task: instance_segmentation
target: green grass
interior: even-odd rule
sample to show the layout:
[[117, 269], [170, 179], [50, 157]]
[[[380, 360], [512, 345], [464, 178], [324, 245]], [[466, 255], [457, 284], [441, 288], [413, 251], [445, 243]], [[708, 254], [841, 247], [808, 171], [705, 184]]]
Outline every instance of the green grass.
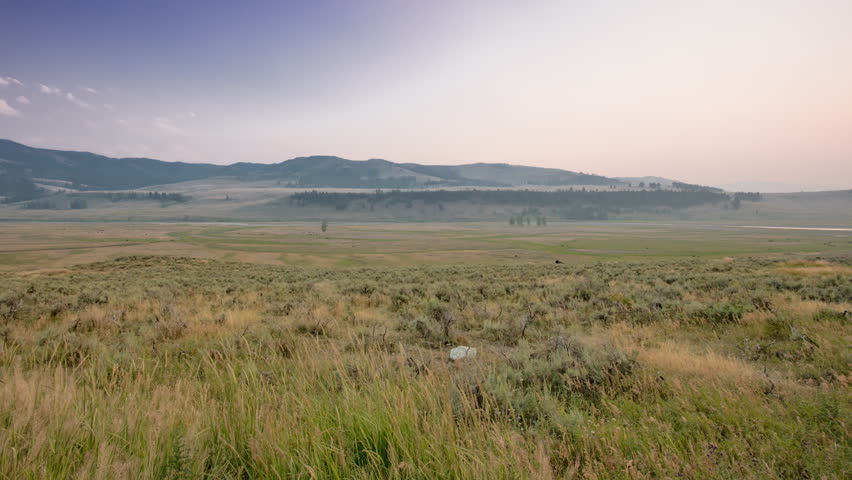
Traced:
[[852, 238], [817, 232], [778, 232], [769, 233], [712, 229], [668, 228], [633, 226], [598, 226], [562, 224], [552, 227], [553, 232], [548, 228], [519, 227], [506, 233], [484, 233], [471, 229], [437, 228], [433, 230], [404, 230], [396, 228], [379, 228], [366, 231], [362, 237], [351, 236], [352, 230], [344, 225], [342, 234], [334, 233], [310, 235], [313, 240], [305, 241], [306, 234], [302, 231], [272, 236], [266, 233], [255, 233], [257, 228], [247, 227], [222, 229], [212, 228], [191, 234], [182, 232], [169, 234], [178, 241], [202, 247], [220, 250], [252, 252], [279, 252], [284, 250], [308, 253], [325, 253], [350, 242], [354, 250], [347, 250], [347, 254], [366, 254], [384, 252], [417, 253], [430, 250], [453, 251], [477, 250], [486, 251], [518, 250], [553, 255], [624, 257], [653, 255], [666, 257], [679, 256], [714, 256], [773, 252], [782, 253], [852, 250]]
[[[769, 231], [727, 227], [665, 226], [578, 223], [554, 223], [544, 227], [511, 227], [494, 223], [414, 225], [402, 226], [398, 224], [348, 225], [331, 224], [327, 233], [320, 232], [319, 224], [302, 223], [289, 225], [247, 226], [101, 224], [80, 224], [5, 224], [0, 233], [0, 267], [10, 270], [60, 267], [135, 254], [155, 254], [220, 258], [258, 263], [280, 263], [305, 266], [340, 267], [380, 265], [503, 264], [562, 261], [586, 263], [604, 259], [634, 260], [644, 258], [717, 258], [747, 255], [774, 255], [807, 258], [823, 255], [852, 255], [852, 236], [844, 232], [796, 231]], [[32, 239], [41, 233], [40, 241]]]
[[[852, 333], [845, 311], [852, 309], [852, 262], [847, 254], [734, 256], [600, 257], [567, 264], [527, 260], [500, 264], [429, 264], [373, 265], [369, 257], [341, 251], [327, 268], [155, 256], [123, 257], [39, 274], [20, 266], [0, 278], [0, 478], [18, 478], [845, 478], [852, 457], [849, 341]], [[413, 232], [351, 228], [345, 238], [413, 238], [397, 249], [417, 252]], [[498, 246], [522, 252], [515, 240], [553, 246], [553, 238], [521, 239], [519, 234], [501, 232]], [[449, 347], [460, 344], [478, 347], [477, 358], [452, 364], [447, 358]], [[466, 232], [426, 231], [423, 237], [475, 243]], [[212, 234], [262, 239], [268, 233], [252, 229], [230, 229]], [[478, 244], [496, 252], [492, 241]], [[232, 259], [245, 252], [224, 251]]]

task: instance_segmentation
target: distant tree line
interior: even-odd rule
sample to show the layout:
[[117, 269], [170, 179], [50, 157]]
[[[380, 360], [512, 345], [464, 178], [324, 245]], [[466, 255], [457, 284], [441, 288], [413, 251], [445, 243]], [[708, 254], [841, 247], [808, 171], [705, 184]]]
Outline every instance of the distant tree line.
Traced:
[[[532, 224], [532, 220], [533, 216], [529, 215], [520, 214], [518, 215], [511, 215], [509, 219], [509, 224], [512, 225], [524, 226], [525, 223], [528, 226]], [[547, 220], [545, 216], [541, 215], [535, 215], [534, 218], [535, 218], [536, 226], [547, 226]]]
[[[365, 169], [367, 174], [354, 174], [345, 169], [322, 172], [312, 172], [301, 176], [297, 179], [287, 182], [285, 186], [293, 188], [319, 188], [324, 187], [347, 188], [369, 188], [402, 189], [459, 186], [498, 187], [508, 187], [512, 184], [494, 181], [478, 180], [466, 178], [447, 178], [440, 180], [426, 181], [420, 180], [415, 176], [382, 177], [378, 170]], [[603, 176], [581, 173], [566, 175], [553, 175], [527, 179], [527, 185], [544, 185], [548, 186], [571, 185], [612, 185], [614, 180]], [[440, 172], [446, 176], [448, 172]]]
[[683, 191], [707, 191], [719, 193], [723, 193], [723, 190], [718, 188], [700, 185], [680, 182], [672, 182], [672, 188]]
[[579, 172], [568, 175], [563, 175], [545, 176], [538, 178], [529, 178], [526, 183], [530, 185], [554, 186], [571, 185], [595, 185], [599, 186], [603, 185], [616, 186], [621, 182], [615, 182], [613, 179], [603, 176]]
[[[742, 201], [749, 201], [756, 202], [761, 200], [762, 198], [761, 194], [756, 192], [738, 192], [734, 194], [733, 199], [730, 205], [734, 210], [740, 210]], [[728, 208], [727, 204], [725, 208]]]
[[462, 203], [488, 205], [518, 205], [530, 208], [557, 208], [562, 218], [587, 220], [605, 219], [608, 212], [616, 212], [622, 209], [642, 209], [664, 207], [676, 209], [711, 203], [728, 202], [731, 198], [728, 194], [706, 190], [675, 191], [671, 190], [635, 191], [587, 191], [583, 189], [572, 189], [553, 191], [515, 190], [481, 190], [474, 189], [455, 191], [442, 190], [420, 191], [378, 190], [373, 193], [347, 193], [311, 191], [293, 194], [289, 200], [292, 206], [318, 206], [344, 210], [354, 202], [365, 202], [372, 208], [376, 205], [388, 207], [400, 204], [409, 207], [416, 201], [426, 204]]
[[182, 203], [189, 201], [189, 197], [180, 193], [152, 192], [103, 192], [100, 193], [71, 194], [72, 197], [99, 198], [103, 198], [113, 202], [132, 201], [156, 201]]
[[364, 178], [344, 172], [333, 171], [324, 173], [312, 173], [301, 177], [295, 181], [288, 182], [287, 186], [297, 188], [308, 188], [321, 187], [333, 185], [339, 188], [413, 188], [419, 185], [415, 176], [403, 176], [383, 178], [377, 177], [370, 177]]
[[[40, 200], [35, 200], [27, 202], [22, 205], [22, 208], [30, 210], [59, 210], [63, 209], [62, 205], [55, 200], [51, 199], [42, 199]], [[84, 209], [88, 208], [88, 202], [82, 198], [72, 199], [68, 204], [67, 208], [72, 209]]]
[[191, 197], [178, 193], [152, 192], [109, 192], [87, 193], [72, 193], [64, 195], [60, 192], [49, 197], [29, 201], [23, 204], [22, 208], [31, 210], [44, 209], [60, 210], [65, 208], [74, 209], [88, 209], [88, 200], [97, 199], [105, 199], [113, 202], [132, 201], [158, 201], [163, 204], [172, 203], [182, 203], [188, 201]]
[[734, 200], [738, 199], [741, 201], [749, 201], [756, 202], [762, 200], [762, 195], [757, 192], [738, 192], [734, 194]]

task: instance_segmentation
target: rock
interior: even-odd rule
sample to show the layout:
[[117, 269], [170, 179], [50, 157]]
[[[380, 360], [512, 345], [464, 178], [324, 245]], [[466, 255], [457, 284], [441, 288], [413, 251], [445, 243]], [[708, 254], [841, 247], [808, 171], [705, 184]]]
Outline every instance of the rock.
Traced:
[[463, 359], [467, 359], [474, 358], [477, 353], [477, 349], [472, 347], [464, 346], [458, 346], [450, 350], [449, 357], [451, 361], [457, 361]]

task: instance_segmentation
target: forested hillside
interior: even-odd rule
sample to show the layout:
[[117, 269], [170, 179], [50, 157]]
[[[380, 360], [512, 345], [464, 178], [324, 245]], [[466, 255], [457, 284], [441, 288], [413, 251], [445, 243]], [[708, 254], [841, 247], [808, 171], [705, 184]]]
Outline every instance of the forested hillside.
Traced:
[[228, 165], [219, 165], [162, 161], [148, 158], [112, 158], [91, 153], [34, 148], [8, 140], [0, 140], [0, 195], [8, 203], [38, 198], [51, 190], [61, 189], [74, 191], [130, 189], [218, 177], [227, 177], [240, 181], [270, 180], [281, 186], [300, 188], [423, 188], [461, 186], [507, 187], [529, 185], [625, 185], [619, 180], [601, 176], [564, 170], [501, 164], [477, 164], [453, 166], [402, 164], [380, 159], [355, 161], [333, 156], [313, 156], [296, 158], [273, 164], [241, 162]]

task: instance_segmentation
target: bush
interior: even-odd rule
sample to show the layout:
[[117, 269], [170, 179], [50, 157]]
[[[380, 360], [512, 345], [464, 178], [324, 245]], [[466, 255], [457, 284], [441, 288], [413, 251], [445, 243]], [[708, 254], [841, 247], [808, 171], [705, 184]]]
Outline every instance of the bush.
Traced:
[[717, 324], [730, 324], [739, 322], [742, 318], [744, 314], [750, 310], [747, 306], [740, 304], [722, 302], [711, 305], [707, 307], [699, 313], [699, 317], [710, 322]]
[[544, 348], [534, 349], [524, 342], [515, 350], [507, 362], [498, 366], [482, 381], [481, 385], [463, 387], [468, 391], [482, 395], [496, 406], [498, 413], [525, 424], [535, 423], [543, 421], [558, 422], [562, 414], [562, 408], [572, 397], [577, 396], [584, 401], [597, 402], [605, 392], [618, 392], [637, 368], [636, 355], [623, 352], [612, 346], [589, 348], [570, 337], [556, 335]]
[[813, 315], [813, 320], [819, 322], [839, 322], [843, 323], [848, 321], [849, 317], [849, 312], [839, 312], [834, 310], [826, 309], [822, 309]]

